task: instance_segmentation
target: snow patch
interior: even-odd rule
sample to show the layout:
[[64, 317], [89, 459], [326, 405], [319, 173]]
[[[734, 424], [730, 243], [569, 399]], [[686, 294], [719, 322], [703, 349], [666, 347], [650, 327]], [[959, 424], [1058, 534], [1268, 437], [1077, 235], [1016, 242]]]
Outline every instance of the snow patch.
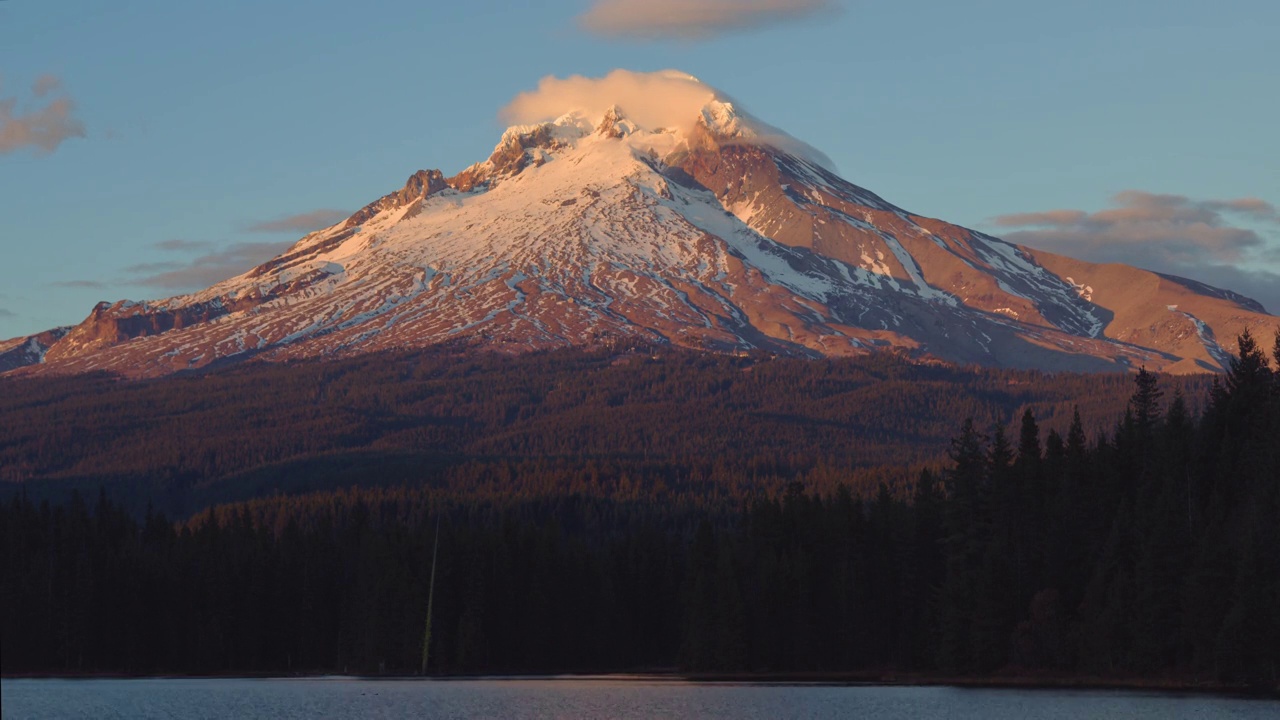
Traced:
[[1184, 311], [1180, 313], [1189, 319], [1195, 327], [1198, 338], [1203, 346], [1209, 354], [1224, 370], [1230, 367], [1233, 356], [1216, 342], [1212, 329], [1204, 322], [1190, 313]]

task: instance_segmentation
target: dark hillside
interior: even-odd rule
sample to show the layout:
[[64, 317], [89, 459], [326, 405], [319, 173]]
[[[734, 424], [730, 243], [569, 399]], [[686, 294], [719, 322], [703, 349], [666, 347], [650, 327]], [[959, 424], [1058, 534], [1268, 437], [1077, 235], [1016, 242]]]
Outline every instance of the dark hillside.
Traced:
[[[91, 496], [104, 486], [113, 498], [138, 512], [149, 502], [171, 514], [188, 515], [211, 503], [284, 492], [409, 482], [518, 493], [557, 494], [571, 489], [611, 495], [620, 485], [700, 487], [735, 496], [748, 487], [777, 488], [797, 478], [821, 492], [841, 481], [857, 489], [886, 481], [897, 489], [922, 466], [939, 464], [955, 427], [967, 416], [984, 425], [1011, 420], [1030, 408], [1047, 428], [1063, 430], [1076, 404], [1090, 433], [1115, 419], [1129, 394], [1130, 378], [1122, 375], [1063, 374], [918, 365], [885, 354], [851, 361], [728, 356], [665, 350], [616, 354], [562, 350], [514, 357], [437, 351], [369, 355], [344, 361], [238, 365], [214, 371], [130, 382], [104, 375], [0, 380], [0, 481], [23, 484], [32, 497], [62, 497], [73, 487]], [[1207, 377], [1169, 379], [1193, 398], [1204, 396]]]

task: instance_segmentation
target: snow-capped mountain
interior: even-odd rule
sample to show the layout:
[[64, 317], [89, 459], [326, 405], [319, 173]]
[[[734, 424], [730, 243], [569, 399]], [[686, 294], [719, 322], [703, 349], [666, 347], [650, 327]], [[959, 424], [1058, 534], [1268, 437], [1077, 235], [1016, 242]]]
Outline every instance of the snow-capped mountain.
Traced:
[[718, 351], [761, 349], [782, 353], [839, 356], [892, 348], [954, 362], [1043, 369], [1118, 370], [1140, 366], [1174, 372], [1219, 370], [1245, 327], [1269, 334], [1280, 322], [1249, 299], [1191, 281], [1120, 265], [1097, 265], [1012, 244], [994, 237], [908, 212], [837, 176], [818, 153], [744, 113], [710, 88], [703, 103], [682, 125], [659, 127], [625, 106], [571, 110], [554, 120], [508, 128], [489, 158], [449, 178], [436, 170], [419, 171], [400, 189], [373, 202], [340, 224], [309, 234], [276, 259], [200, 292], [157, 301], [102, 303], [65, 336], [8, 341], [0, 349], [31, 347], [14, 365], [32, 364], [28, 371], [74, 372], [104, 370], [140, 377], [200, 367], [225, 357], [301, 358], [450, 343], [508, 351], [616, 343], [634, 339]]

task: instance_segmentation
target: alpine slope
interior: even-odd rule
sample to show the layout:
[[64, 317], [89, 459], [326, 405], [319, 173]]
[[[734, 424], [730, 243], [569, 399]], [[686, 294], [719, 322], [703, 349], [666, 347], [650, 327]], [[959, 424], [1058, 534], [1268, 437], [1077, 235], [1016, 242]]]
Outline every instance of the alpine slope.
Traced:
[[[725, 353], [757, 351], [806, 356], [848, 356], [888, 350], [932, 361], [1060, 371], [1122, 371], [1139, 367], [1176, 373], [1221, 371], [1234, 351], [1234, 339], [1245, 327], [1268, 336], [1280, 323], [1256, 302], [1226, 290], [1125, 265], [1099, 265], [1048, 253], [907, 211], [835, 174], [824, 155], [743, 111], [733, 100], [686, 74], [616, 72], [583, 92], [547, 92], [513, 103], [522, 122], [506, 129], [489, 158], [450, 177], [427, 169], [340, 223], [307, 235], [277, 258], [199, 292], [154, 301], [101, 303], [77, 326], [0, 343], [0, 371], [30, 373], [106, 371], [132, 377], [155, 376], [237, 359], [278, 361], [440, 345], [513, 353], [571, 346], [669, 345]], [[609, 78], [630, 82], [611, 95]]]

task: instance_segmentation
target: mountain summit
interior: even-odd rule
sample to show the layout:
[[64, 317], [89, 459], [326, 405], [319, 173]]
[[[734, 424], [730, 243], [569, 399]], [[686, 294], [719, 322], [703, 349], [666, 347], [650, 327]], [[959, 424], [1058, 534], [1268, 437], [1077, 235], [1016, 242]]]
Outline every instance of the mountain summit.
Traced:
[[733, 101], [686, 74], [616, 72], [603, 79], [548, 80], [507, 107], [513, 121], [488, 159], [450, 177], [429, 169], [334, 226], [309, 234], [271, 261], [202, 291], [158, 301], [101, 303], [71, 331], [0, 343], [0, 358], [36, 371], [69, 372], [101, 370], [141, 377], [194, 368], [228, 357], [301, 358], [450, 343], [514, 352], [563, 346], [650, 342], [727, 352], [763, 349], [777, 353], [836, 356], [890, 349], [953, 362], [1053, 370], [1121, 370], [1140, 366], [1174, 372], [1221, 370], [1244, 327], [1270, 332], [1280, 320], [1234, 293], [1128, 266], [1093, 264], [1017, 245], [941, 221], [912, 214], [837, 176], [821, 153], [743, 112]]

